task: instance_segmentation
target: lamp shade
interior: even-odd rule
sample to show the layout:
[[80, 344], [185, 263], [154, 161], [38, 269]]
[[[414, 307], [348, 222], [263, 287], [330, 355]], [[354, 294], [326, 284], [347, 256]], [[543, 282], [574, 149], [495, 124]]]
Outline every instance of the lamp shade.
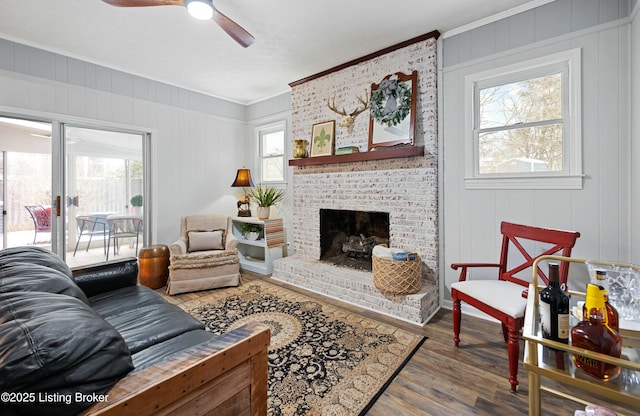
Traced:
[[236, 178], [230, 187], [254, 187], [255, 185], [252, 179], [251, 174], [249, 169], [243, 168], [237, 170]]

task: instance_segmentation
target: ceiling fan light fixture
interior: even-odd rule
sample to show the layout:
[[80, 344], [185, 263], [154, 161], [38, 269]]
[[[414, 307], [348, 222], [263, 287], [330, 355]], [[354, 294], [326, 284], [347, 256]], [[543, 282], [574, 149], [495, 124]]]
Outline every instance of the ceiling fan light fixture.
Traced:
[[213, 7], [212, 0], [185, 0], [185, 4], [187, 8], [188, 13], [193, 17], [200, 20], [208, 20], [212, 18], [214, 11]]

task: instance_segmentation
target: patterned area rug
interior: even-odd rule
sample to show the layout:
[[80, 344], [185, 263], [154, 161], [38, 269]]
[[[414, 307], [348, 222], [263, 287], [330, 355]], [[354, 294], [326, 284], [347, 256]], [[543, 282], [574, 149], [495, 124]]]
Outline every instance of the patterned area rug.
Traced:
[[266, 282], [256, 280], [244, 283], [240, 287], [217, 290], [180, 306], [205, 324], [207, 330], [217, 334], [226, 332], [248, 321], [259, 321], [271, 328], [271, 343], [269, 349], [269, 416], [312, 415], [363, 415], [392, 379], [422, 343], [425, 338], [393, 326], [373, 320]]

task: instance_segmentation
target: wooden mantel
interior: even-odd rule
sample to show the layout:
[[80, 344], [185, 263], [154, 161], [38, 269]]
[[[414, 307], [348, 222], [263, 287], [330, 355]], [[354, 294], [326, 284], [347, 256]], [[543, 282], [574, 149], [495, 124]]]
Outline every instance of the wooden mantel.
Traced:
[[289, 166], [301, 166], [322, 165], [353, 162], [408, 157], [413, 157], [424, 156], [424, 146], [406, 146], [404, 147], [397, 147], [381, 150], [339, 155], [309, 157], [305, 158], [289, 160]]

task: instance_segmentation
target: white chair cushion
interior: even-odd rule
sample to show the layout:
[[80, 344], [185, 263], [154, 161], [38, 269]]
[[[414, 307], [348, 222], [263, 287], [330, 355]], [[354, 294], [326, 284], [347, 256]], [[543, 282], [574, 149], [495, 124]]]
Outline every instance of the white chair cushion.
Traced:
[[528, 299], [522, 297], [522, 293], [526, 288], [518, 284], [506, 281], [498, 280], [472, 280], [452, 283], [450, 287], [458, 291], [476, 299], [510, 316], [517, 318], [523, 317]]

